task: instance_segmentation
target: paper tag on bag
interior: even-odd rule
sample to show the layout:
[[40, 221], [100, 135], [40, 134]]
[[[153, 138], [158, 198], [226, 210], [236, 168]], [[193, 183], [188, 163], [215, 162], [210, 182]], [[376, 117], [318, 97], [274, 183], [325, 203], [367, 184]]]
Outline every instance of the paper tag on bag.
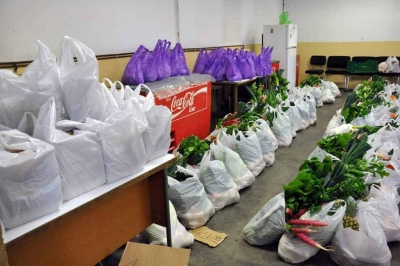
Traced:
[[194, 236], [195, 240], [206, 244], [210, 246], [211, 247], [217, 247], [228, 235], [224, 233], [222, 233], [212, 230], [205, 226], [203, 226], [193, 230], [189, 230], [190, 233]]

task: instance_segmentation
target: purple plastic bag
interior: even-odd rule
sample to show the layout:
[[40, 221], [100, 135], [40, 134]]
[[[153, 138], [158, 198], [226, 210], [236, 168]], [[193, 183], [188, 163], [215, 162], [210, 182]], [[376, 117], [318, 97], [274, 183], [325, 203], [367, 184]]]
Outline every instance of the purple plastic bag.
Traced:
[[143, 68], [144, 63], [147, 57], [149, 52], [147, 48], [146, 48], [142, 45], [139, 46], [139, 47], [128, 62], [123, 74], [121, 81], [122, 83], [132, 85], [137, 84], [144, 83]]
[[223, 50], [222, 48], [218, 48], [218, 49], [210, 51], [208, 54], [208, 62], [202, 74], [206, 74], [214, 76], [215, 74], [216, 69], [218, 65], [219, 58], [223, 55]]
[[242, 76], [240, 71], [238, 68], [234, 58], [230, 55], [227, 55], [226, 57], [227, 61], [226, 66], [226, 73], [225, 73], [227, 81], [238, 81], [242, 80]]
[[160, 48], [160, 60], [159, 71], [158, 80], [161, 80], [167, 78], [171, 76], [170, 54], [169, 50], [171, 43], [166, 40], [163, 40], [161, 45]]
[[246, 57], [247, 56], [245, 52], [242, 49], [239, 54], [236, 57], [237, 64], [243, 79], [249, 79], [254, 77], [255, 75], [255, 74], [250, 65], [249, 62]]
[[217, 82], [218, 81], [222, 81], [226, 80], [226, 70], [227, 62], [226, 58], [222, 57], [218, 59], [217, 66], [214, 75], [213, 75]]
[[189, 75], [190, 74], [190, 70], [189, 70], [187, 65], [185, 56], [182, 47], [180, 43], [177, 43], [172, 51], [171, 62], [171, 76]]
[[208, 62], [208, 56], [207, 52], [203, 49], [201, 49], [198, 55], [196, 62], [194, 66], [193, 73], [203, 73]]
[[149, 54], [147, 59], [146, 62], [146, 66], [144, 69], [144, 78], [145, 82], [153, 82], [157, 80], [161, 71], [160, 71], [159, 67], [161, 64], [160, 46], [162, 45], [162, 41], [160, 40], [159, 39], [153, 51]]

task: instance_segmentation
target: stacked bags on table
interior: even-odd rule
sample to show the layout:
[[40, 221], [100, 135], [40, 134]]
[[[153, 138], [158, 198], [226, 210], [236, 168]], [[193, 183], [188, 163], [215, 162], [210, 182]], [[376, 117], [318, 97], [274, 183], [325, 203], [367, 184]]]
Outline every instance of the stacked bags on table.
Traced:
[[158, 41], [153, 51], [150, 51], [142, 45], [139, 47], [128, 62], [122, 77], [122, 82], [129, 85], [145, 83], [146, 82], [152, 82], [170, 77], [185, 75], [189, 75], [190, 71], [187, 65], [183, 49], [180, 43], [176, 44], [172, 51], [170, 51], [170, 47], [171, 43], [166, 40], [158, 40]]
[[121, 86], [117, 89], [119, 82], [113, 83], [106, 79], [102, 84], [98, 80], [98, 65], [94, 52], [79, 41], [65, 36], [61, 45], [61, 56], [58, 60], [43, 43], [37, 41], [39, 56], [27, 68], [21, 78], [4, 71], [0, 71], [0, 151], [1, 155], [0, 166], [0, 190], [5, 193], [0, 193], [0, 218], [7, 229], [12, 228], [57, 210], [62, 201], [70, 200], [107, 182], [112, 182], [139, 172], [147, 161], [167, 154], [170, 144], [170, 132], [172, 114], [167, 107], [155, 105], [153, 95], [149, 89], [146, 96], [140, 95], [143, 85], [133, 90], [128, 87]]
[[208, 74], [214, 77], [218, 81], [239, 81], [245, 79], [250, 79], [257, 76], [263, 77], [271, 74], [272, 72], [271, 55], [274, 47], [268, 48], [262, 47], [261, 53], [257, 56], [254, 52], [246, 51], [243, 49], [229, 49], [220, 48], [208, 52], [202, 49], [200, 51], [193, 70], [193, 73]]
[[[397, 97], [400, 86], [388, 85], [381, 77], [375, 77], [359, 86], [357, 90], [348, 96], [344, 108], [338, 111], [329, 123], [324, 138], [317, 143], [318, 147], [302, 165], [296, 178], [284, 187], [284, 191], [273, 198], [252, 218], [243, 230], [244, 237], [251, 245], [264, 245], [279, 241], [278, 252], [281, 258], [288, 263], [301, 263], [312, 257], [321, 249], [329, 252], [332, 259], [340, 265], [389, 265], [392, 257], [387, 242], [400, 241], [400, 218], [398, 209], [400, 181], [399, 163], [398, 159], [400, 143], [398, 112], [399, 104]], [[331, 242], [332, 248], [323, 247]]]

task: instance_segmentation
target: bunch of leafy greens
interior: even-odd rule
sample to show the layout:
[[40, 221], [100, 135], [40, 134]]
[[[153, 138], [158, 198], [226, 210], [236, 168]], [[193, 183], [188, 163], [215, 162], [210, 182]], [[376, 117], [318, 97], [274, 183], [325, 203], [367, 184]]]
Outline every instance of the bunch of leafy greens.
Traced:
[[330, 156], [328, 156], [321, 162], [315, 157], [305, 161], [301, 166], [297, 177], [290, 183], [284, 186], [285, 197], [286, 205], [295, 213], [299, 210], [305, 208], [310, 208], [310, 213], [317, 213], [321, 208], [321, 203], [331, 200], [324, 187], [324, 178], [332, 171], [333, 163]]
[[312, 87], [317, 85], [317, 86], [321, 84], [321, 80], [319, 76], [313, 75], [308, 76], [305, 80], [304, 80], [300, 83], [300, 87], [302, 88], [308, 85], [308, 86]]
[[385, 87], [387, 83], [383, 78], [378, 76], [374, 76], [371, 80], [366, 81], [358, 87], [356, 91], [353, 92], [348, 96], [342, 111], [341, 114], [345, 119], [348, 124], [353, 120], [358, 117], [364, 117], [370, 113], [372, 107], [376, 107], [383, 104], [388, 104], [386, 101], [379, 93], [384, 91]]
[[187, 138], [182, 140], [179, 146], [178, 152], [182, 155], [184, 164], [188, 163], [189, 164], [194, 165], [199, 164], [203, 156], [210, 148], [209, 143], [210, 145], [210, 142], [206, 140], [201, 140], [197, 137], [193, 135]]
[[331, 154], [336, 157], [339, 158], [342, 156], [345, 151], [348, 144], [348, 143], [352, 137], [352, 133], [345, 133], [341, 134], [328, 136], [322, 139], [321, 141], [317, 142], [317, 145], [328, 153]]
[[[278, 98], [279, 102], [277, 103], [280, 103], [280, 101], [285, 101], [288, 97], [288, 87], [289, 81], [285, 78], [283, 76], [284, 69], [280, 69], [276, 71], [270, 76], [270, 80], [269, 85], [267, 92], [268, 91], [272, 93], [269, 97], [274, 97]], [[276, 106], [270, 104], [270, 107], [271, 106], [275, 108]]]

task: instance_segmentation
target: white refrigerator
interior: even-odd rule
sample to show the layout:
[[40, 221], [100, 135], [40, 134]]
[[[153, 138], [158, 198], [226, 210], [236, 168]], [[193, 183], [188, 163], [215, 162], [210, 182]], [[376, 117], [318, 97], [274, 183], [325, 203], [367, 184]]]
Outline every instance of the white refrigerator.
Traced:
[[296, 78], [296, 66], [297, 44], [297, 25], [289, 24], [285, 25], [263, 25], [263, 46], [266, 47], [274, 47], [272, 54], [271, 59], [280, 61], [280, 68], [285, 70], [283, 74], [286, 79], [290, 82], [288, 86], [289, 88], [293, 88], [295, 86]]

